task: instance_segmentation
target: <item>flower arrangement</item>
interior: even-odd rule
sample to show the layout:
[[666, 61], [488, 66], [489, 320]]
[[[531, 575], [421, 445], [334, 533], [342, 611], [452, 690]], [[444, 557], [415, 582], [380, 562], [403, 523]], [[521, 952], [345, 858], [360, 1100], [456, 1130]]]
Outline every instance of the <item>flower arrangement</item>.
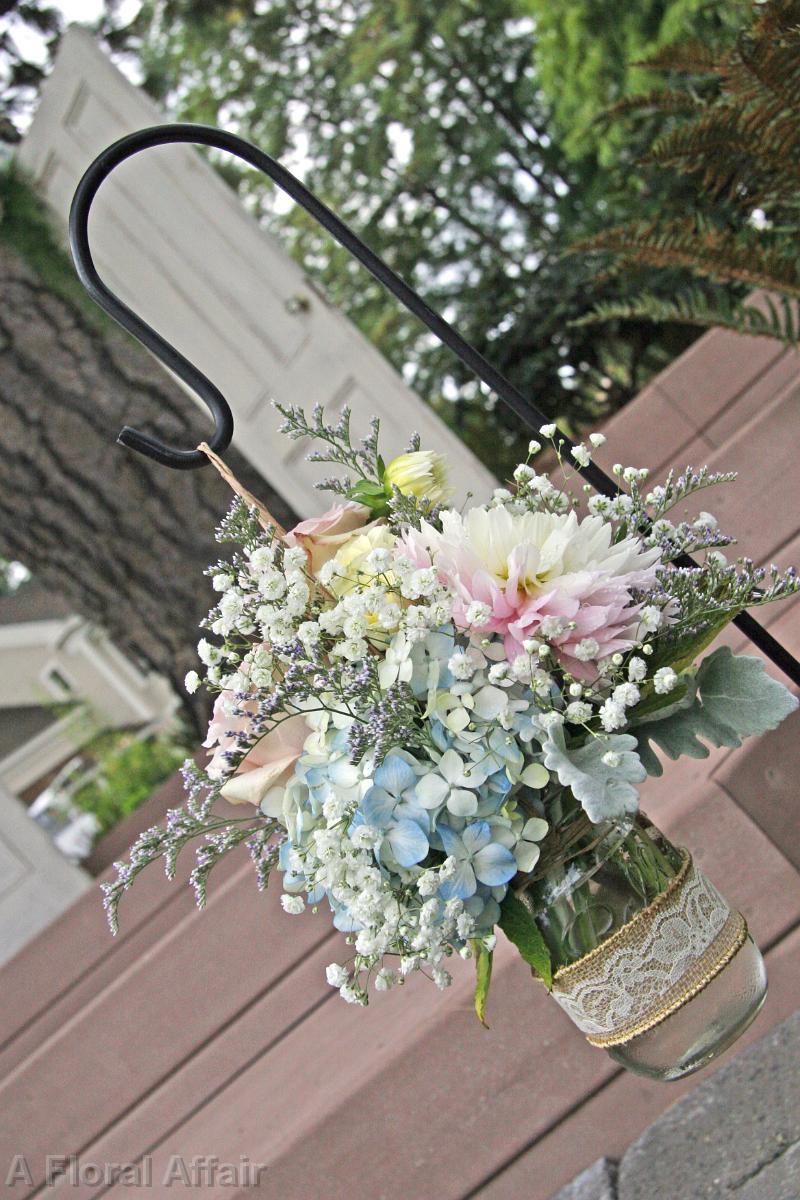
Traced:
[[[682, 504], [699, 492], [735, 478], [690, 468], [653, 487], [643, 469], [615, 466], [622, 488], [612, 499], [575, 485], [573, 461], [584, 466], [604, 437], [596, 433], [566, 456], [556, 425], [544, 425], [508, 488], [497, 488], [487, 505], [449, 508], [446, 462], [413, 439], [407, 451], [386, 465], [379, 454], [377, 421], [364, 441], [352, 443], [348, 411], [332, 426], [318, 407], [309, 421], [299, 408], [279, 406], [289, 438], [315, 440], [312, 460], [339, 465], [347, 474], [321, 483], [337, 496], [333, 508], [285, 533], [254, 498], [240, 493], [217, 535], [237, 549], [209, 569], [218, 597], [197, 650], [204, 669], [185, 680], [190, 692], [202, 683], [216, 695], [205, 770], [186, 764], [187, 803], [140, 837], [104, 893], [113, 930], [120, 898], [147, 864], [161, 857], [171, 878], [181, 848], [199, 838], [191, 882], [202, 907], [211, 869], [234, 846], [247, 843], [261, 889], [273, 868], [282, 875], [282, 907], [291, 915], [326, 905], [349, 950], [326, 974], [345, 1000], [361, 1004], [420, 970], [445, 989], [454, 955], [476, 961], [476, 1007], [483, 1018], [497, 930], [501, 929], [548, 987], [556, 969], [596, 944], [603, 931], [591, 918], [586, 940], [575, 947], [575, 930], [587, 926], [587, 906], [573, 903], [569, 930], [551, 916], [576, 879], [585, 887], [584, 856], [601, 842], [625, 847], [622, 869], [648, 903], [676, 877], [681, 861], [637, 823], [638, 784], [663, 770], [658, 755], [706, 757], [709, 746], [738, 746], [743, 737], [773, 729], [797, 704], [792, 694], [765, 674], [761, 661], [719, 649], [697, 661], [721, 629], [741, 610], [783, 598], [799, 588], [795, 571], [761, 570], [745, 557], [729, 562], [723, 551], [733, 543], [707, 511], [694, 520], [675, 518]], [[559, 483], [532, 465], [544, 442], [555, 453]], [[243, 808], [241, 818], [214, 808], [219, 797]], [[687, 552], [699, 556], [698, 565], [680, 565]]]

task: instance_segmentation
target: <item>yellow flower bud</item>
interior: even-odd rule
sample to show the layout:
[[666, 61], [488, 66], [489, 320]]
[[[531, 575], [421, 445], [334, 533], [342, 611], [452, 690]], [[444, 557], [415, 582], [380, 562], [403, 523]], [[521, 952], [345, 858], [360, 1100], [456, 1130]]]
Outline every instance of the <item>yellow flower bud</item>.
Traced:
[[398, 456], [389, 463], [385, 472], [385, 481], [390, 487], [395, 486], [404, 494], [426, 499], [435, 504], [443, 502], [450, 495], [447, 478], [447, 466], [445, 458], [436, 452], [428, 450], [405, 453]]
[[392, 550], [396, 543], [396, 538], [386, 525], [375, 523], [363, 531], [355, 532], [338, 551], [334, 560], [337, 570], [328, 588], [334, 596], [340, 597], [352, 591], [354, 587], [368, 587], [374, 578], [374, 574], [366, 567], [366, 560], [371, 551], [379, 549]]

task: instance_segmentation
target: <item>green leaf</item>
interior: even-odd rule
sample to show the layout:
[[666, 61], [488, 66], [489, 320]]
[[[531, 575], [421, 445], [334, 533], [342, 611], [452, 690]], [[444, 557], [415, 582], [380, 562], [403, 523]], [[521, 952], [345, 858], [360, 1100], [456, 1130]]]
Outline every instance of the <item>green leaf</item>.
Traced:
[[743, 737], [762, 734], [773, 729], [798, 706], [798, 701], [785, 687], [765, 674], [763, 660], [747, 656], [734, 656], [728, 647], [722, 646], [701, 663], [696, 676], [696, 692], [691, 704], [679, 708], [664, 719], [645, 722], [635, 733], [642, 762], [649, 774], [656, 776], [663, 774], [663, 768], [649, 743], [655, 742], [668, 757], [674, 760], [684, 755], [696, 758], [709, 757], [708, 743], [715, 747], [739, 747]]
[[493, 953], [487, 949], [482, 941], [475, 939], [471, 943], [475, 958], [476, 972], [476, 982], [474, 1002], [476, 1013], [482, 1025], [488, 1028], [485, 1018], [486, 1004], [491, 980], [492, 970]]
[[655, 653], [648, 662], [648, 672], [653, 675], [657, 669], [664, 666], [670, 666], [679, 674], [693, 664], [698, 655], [704, 651], [741, 610], [727, 610], [716, 620], [707, 625], [691, 639], [681, 645], [679, 654], [676, 646], [665, 645], [661, 647], [656, 643]]
[[643, 697], [638, 704], [628, 710], [627, 717], [629, 726], [633, 727], [642, 724], [663, 720], [675, 710], [683, 705], [689, 695], [690, 681], [681, 681], [670, 693], [662, 694], [655, 692], [652, 682], [648, 681], [646, 688], [643, 688]]
[[551, 990], [553, 974], [550, 954], [545, 941], [533, 917], [526, 907], [513, 892], [508, 891], [501, 905], [501, 915], [499, 926], [511, 942], [516, 946], [525, 962], [530, 966], [534, 974], [538, 976], [549, 990]]
[[356, 494], [366, 496], [386, 498], [387, 494], [385, 486], [383, 484], [367, 480], [360, 480], [351, 490], [351, 494]]
[[361, 481], [346, 492], [348, 498], [358, 502], [369, 508], [374, 517], [384, 515], [388, 510], [388, 496], [383, 486], [369, 481]]

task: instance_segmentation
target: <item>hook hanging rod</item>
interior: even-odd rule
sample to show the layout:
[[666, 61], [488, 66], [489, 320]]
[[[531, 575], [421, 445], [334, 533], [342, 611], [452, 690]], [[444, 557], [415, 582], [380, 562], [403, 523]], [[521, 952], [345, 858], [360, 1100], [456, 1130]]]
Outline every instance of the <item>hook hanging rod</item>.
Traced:
[[[211, 126], [188, 123], [173, 123], [146, 128], [119, 139], [100, 154], [87, 169], [76, 189], [69, 214], [69, 240], [78, 276], [91, 297], [124, 328], [134, 336], [202, 399], [216, 422], [208, 443], [214, 452], [223, 453], [233, 436], [233, 419], [229, 405], [217, 387], [165, 339], [118, 298], [98, 276], [91, 254], [88, 235], [88, 219], [91, 206], [103, 181], [118, 165], [141, 151], [166, 144], [181, 143], [205, 145], [231, 153], [269, 177], [321, 225], [507, 405], [530, 428], [536, 432], [549, 419], [430, 306], [317, 197], [275, 159], [238, 135]], [[149, 435], [125, 426], [118, 436], [118, 442], [174, 469], [194, 469], [209, 463], [204, 452], [173, 449]], [[746, 612], [733, 619], [738, 628], [796, 684], [800, 686], [800, 663]], [[575, 468], [600, 493], [614, 497], [620, 490], [617, 483], [592, 462]], [[696, 565], [686, 554], [677, 561], [684, 566]], [[574, 444], [561, 434], [567, 454]]]

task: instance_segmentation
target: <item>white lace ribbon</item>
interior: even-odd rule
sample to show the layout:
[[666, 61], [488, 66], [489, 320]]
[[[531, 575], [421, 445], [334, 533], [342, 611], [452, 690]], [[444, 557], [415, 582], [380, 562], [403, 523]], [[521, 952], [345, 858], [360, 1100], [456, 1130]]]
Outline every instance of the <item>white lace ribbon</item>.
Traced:
[[552, 995], [593, 1044], [604, 1046], [620, 1044], [656, 1025], [698, 993], [730, 960], [746, 938], [746, 924], [740, 914], [732, 911], [722, 896], [685, 853], [684, 866], [662, 895], [590, 953], [555, 973]]

